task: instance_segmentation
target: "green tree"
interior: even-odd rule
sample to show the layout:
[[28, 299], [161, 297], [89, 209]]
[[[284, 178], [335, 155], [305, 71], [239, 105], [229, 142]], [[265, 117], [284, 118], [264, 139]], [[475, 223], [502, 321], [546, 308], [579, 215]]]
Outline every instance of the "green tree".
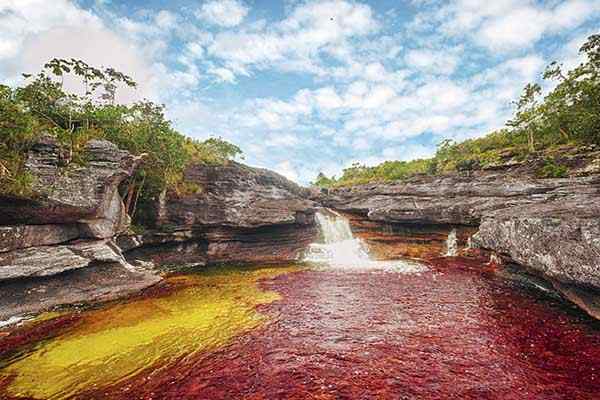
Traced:
[[541, 93], [541, 86], [536, 83], [526, 85], [520, 99], [515, 103], [517, 107], [516, 116], [507, 122], [507, 125], [515, 129], [517, 134], [521, 132], [525, 132], [528, 138], [528, 148], [530, 152], [535, 152], [535, 134], [541, 115], [537, 98]]

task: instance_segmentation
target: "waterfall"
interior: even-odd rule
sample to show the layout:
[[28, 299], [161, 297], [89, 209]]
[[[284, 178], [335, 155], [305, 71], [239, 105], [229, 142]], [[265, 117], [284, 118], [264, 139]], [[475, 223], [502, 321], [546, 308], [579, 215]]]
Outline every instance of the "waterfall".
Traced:
[[377, 269], [408, 273], [417, 273], [426, 270], [423, 265], [408, 261], [380, 261], [372, 260], [369, 255], [368, 246], [360, 239], [354, 237], [348, 219], [331, 210], [326, 209], [316, 213], [316, 220], [320, 230], [322, 238], [320, 242], [311, 244], [304, 257], [304, 261], [310, 263], [337, 269]]
[[456, 229], [452, 229], [452, 230], [449, 234], [446, 241], [446, 252], [445, 256], [449, 257], [458, 255], [458, 245], [457, 234]]

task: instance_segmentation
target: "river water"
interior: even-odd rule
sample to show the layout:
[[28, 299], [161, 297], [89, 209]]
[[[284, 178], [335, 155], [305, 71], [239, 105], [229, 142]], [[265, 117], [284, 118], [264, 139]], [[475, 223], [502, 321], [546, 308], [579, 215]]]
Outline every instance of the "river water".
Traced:
[[365, 245], [353, 237], [346, 221], [329, 212], [318, 217], [323, 238], [310, 248], [306, 257], [310, 265], [256, 268], [210, 268], [197, 274], [169, 277], [166, 284], [132, 299], [77, 312], [70, 310], [46, 315], [17, 329], [0, 332], [0, 398], [5, 399], [491, 399], [600, 399], [600, 324], [559, 300], [496, 277], [481, 264], [450, 257], [428, 265], [405, 261], [371, 261]]

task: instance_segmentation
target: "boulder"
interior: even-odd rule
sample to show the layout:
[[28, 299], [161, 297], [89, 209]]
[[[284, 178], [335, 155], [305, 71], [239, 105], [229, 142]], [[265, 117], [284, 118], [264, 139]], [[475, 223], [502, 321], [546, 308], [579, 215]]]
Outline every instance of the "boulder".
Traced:
[[110, 263], [125, 263], [124, 259], [116, 245], [112, 242], [107, 240], [83, 241], [76, 244], [35, 247], [0, 253], [0, 281], [12, 279], [34, 278], [59, 274], [68, 271], [85, 267], [93, 262]]
[[0, 253], [25, 248], [37, 246], [44, 246], [63, 243], [79, 237], [79, 228], [77, 224], [66, 224], [64, 225], [22, 225], [0, 226]]
[[26, 169], [33, 177], [32, 189], [35, 195], [29, 199], [0, 197], [0, 225], [9, 225], [26, 224], [30, 225], [51, 224], [70, 224], [81, 223], [84, 236], [95, 238], [106, 238], [125, 230], [129, 222], [118, 194], [118, 185], [132, 173], [140, 160], [110, 142], [103, 140], [93, 140], [87, 143], [83, 158], [86, 160], [82, 165], [72, 162], [67, 166], [63, 166], [61, 148], [54, 138], [45, 137], [34, 145], [28, 155]]
[[298, 260], [304, 249], [318, 236], [314, 218], [317, 204], [309, 199], [310, 191], [269, 170], [249, 167], [235, 162], [230, 162], [224, 165], [191, 165], [185, 172], [186, 182], [196, 188], [195, 192], [185, 194], [165, 193], [156, 200], [154, 225], [158, 228], [141, 236], [118, 239], [119, 243], [128, 250], [126, 256], [130, 259], [150, 260], [158, 264], [200, 265], [222, 263], [280, 263]]

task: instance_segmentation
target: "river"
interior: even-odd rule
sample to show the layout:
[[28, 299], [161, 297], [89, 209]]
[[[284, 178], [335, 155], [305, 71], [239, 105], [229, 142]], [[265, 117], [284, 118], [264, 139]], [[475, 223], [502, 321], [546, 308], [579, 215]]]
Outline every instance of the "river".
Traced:
[[557, 298], [496, 276], [484, 265], [453, 257], [428, 265], [410, 261], [372, 261], [364, 244], [353, 237], [347, 222], [332, 213], [318, 215], [323, 237], [308, 250], [305, 263], [289, 266], [208, 268], [197, 273], [167, 277], [166, 283], [128, 300], [78, 310], [68, 309], [43, 315], [17, 328], [0, 332], [0, 399], [468, 399], [598, 399], [600, 394], [600, 324]]

